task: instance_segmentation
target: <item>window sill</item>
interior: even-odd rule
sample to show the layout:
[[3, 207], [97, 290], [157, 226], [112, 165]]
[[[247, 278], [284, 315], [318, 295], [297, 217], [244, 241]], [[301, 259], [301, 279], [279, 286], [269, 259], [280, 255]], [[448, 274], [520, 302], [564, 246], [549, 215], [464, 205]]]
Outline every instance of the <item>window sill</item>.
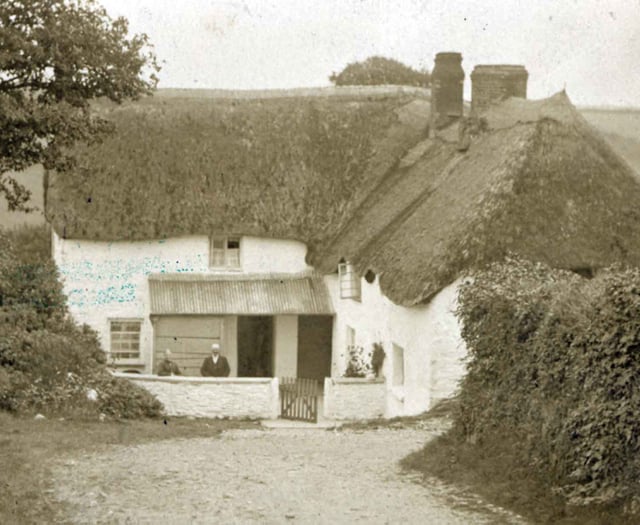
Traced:
[[142, 357], [132, 358], [114, 358], [110, 355], [107, 355], [107, 365], [119, 366], [142, 365], [144, 365], [144, 361]]

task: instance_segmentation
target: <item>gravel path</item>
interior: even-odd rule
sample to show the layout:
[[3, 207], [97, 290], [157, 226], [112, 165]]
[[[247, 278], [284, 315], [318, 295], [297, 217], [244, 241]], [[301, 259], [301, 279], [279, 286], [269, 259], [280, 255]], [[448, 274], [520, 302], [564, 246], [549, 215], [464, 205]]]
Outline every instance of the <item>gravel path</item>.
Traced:
[[72, 513], [69, 519], [75, 523], [392, 523], [448, 524], [523, 523], [518, 517], [471, 498], [454, 494], [451, 489], [434, 482], [419, 482], [399, 469], [398, 461], [410, 452], [420, 448], [440, 431], [435, 423], [432, 428], [328, 431], [312, 429], [239, 430], [226, 432], [218, 439], [205, 438], [156, 442], [138, 446], [114, 446], [105, 452], [59, 461], [53, 468], [57, 499], [68, 503]]

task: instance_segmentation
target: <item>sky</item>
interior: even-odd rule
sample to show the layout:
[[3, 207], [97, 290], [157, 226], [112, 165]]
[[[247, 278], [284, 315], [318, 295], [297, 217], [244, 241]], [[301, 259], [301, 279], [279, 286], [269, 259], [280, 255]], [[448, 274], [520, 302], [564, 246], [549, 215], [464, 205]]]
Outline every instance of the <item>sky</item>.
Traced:
[[124, 16], [129, 20], [131, 32], [148, 34], [162, 66], [159, 87], [243, 89], [261, 89], [322, 86], [330, 85], [328, 76], [351, 62], [378, 55], [394, 58], [414, 67], [432, 69], [435, 53], [442, 51], [461, 51], [466, 74], [465, 95], [470, 98], [470, 74], [476, 64], [504, 63], [525, 65], [529, 73], [528, 98], [542, 98], [564, 89], [576, 105], [619, 106], [640, 106], [640, 0], [407, 0], [98, 0], [112, 16]]

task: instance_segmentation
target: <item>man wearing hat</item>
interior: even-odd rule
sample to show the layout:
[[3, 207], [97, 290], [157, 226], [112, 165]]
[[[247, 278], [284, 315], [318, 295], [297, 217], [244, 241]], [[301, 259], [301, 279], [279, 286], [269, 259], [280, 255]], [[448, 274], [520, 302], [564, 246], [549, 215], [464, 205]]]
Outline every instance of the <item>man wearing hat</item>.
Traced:
[[211, 356], [206, 357], [203, 362], [201, 368], [201, 375], [207, 377], [227, 377], [230, 372], [230, 368], [226, 358], [220, 354], [220, 343], [213, 343], [211, 346]]

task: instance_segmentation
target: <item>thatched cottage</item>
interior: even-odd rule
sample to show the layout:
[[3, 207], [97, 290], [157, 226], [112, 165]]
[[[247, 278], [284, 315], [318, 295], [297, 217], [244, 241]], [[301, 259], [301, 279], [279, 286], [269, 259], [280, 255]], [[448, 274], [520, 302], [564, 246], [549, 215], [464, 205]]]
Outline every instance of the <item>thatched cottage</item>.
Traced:
[[[467, 270], [512, 254], [585, 273], [615, 262], [640, 263], [640, 185], [633, 172], [579, 115], [564, 92], [540, 101], [526, 101], [526, 70], [516, 66], [477, 67], [473, 92], [481, 101], [470, 111], [462, 100], [460, 54], [444, 53], [436, 60], [433, 91], [389, 87], [303, 90], [256, 93], [160, 91], [155, 97], [118, 107], [101, 108], [116, 124], [116, 133], [105, 142], [78, 150], [79, 164], [72, 175], [47, 177], [46, 214], [54, 229], [53, 249], [74, 318], [96, 329], [112, 362], [123, 370], [142, 372], [138, 379], [160, 395], [174, 413], [185, 413], [175, 398], [198, 404], [192, 389], [207, 382], [195, 377], [212, 341], [221, 342], [235, 379], [215, 380], [216, 415], [239, 415], [236, 403], [261, 405], [248, 415], [276, 415], [278, 399], [272, 378], [297, 377], [324, 381], [325, 415], [339, 417], [417, 414], [453, 392], [463, 369], [464, 348], [455, 316], [456, 285]], [[376, 342], [385, 349], [381, 380], [342, 380], [352, 354], [369, 353]], [[169, 347], [187, 379], [166, 379], [175, 389], [168, 394], [152, 375], [164, 349]]]

